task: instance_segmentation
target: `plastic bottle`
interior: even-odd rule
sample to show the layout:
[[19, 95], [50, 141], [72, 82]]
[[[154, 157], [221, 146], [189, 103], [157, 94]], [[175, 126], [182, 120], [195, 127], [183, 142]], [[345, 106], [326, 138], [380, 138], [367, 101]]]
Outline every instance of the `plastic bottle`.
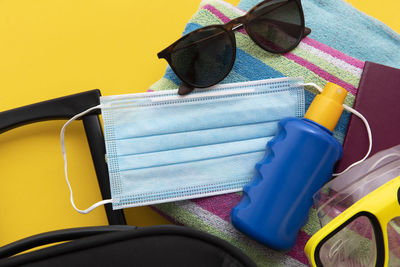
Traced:
[[231, 222], [238, 230], [258, 241], [274, 249], [285, 250], [292, 248], [296, 241], [297, 233], [307, 220], [309, 210], [312, 204], [312, 195], [329, 180], [332, 175], [334, 164], [341, 158], [342, 152], [341, 144], [332, 136], [332, 132], [336, 125], [343, 110], [342, 105], [347, 94], [346, 90], [336, 84], [328, 83], [321, 94], [317, 95], [311, 104], [304, 118], [286, 118], [279, 122], [277, 135], [267, 143], [266, 153], [263, 159], [255, 165], [256, 173], [252, 181], [244, 187], [241, 201], [231, 211]]

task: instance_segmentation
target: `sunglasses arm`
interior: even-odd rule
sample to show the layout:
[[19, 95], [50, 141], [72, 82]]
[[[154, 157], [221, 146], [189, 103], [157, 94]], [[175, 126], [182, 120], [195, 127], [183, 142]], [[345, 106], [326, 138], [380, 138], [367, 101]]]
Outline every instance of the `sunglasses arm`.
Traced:
[[157, 55], [159, 59], [163, 58], [167, 58], [166, 57], [169, 51], [169, 47], [168, 47], [164, 49], [158, 53], [157, 54]]
[[311, 29], [307, 27], [305, 27], [304, 31], [302, 39], [303, 38], [307, 36], [311, 33]]
[[195, 88], [189, 85], [182, 81], [178, 89], [178, 94], [181, 95], [186, 95], [192, 92]]

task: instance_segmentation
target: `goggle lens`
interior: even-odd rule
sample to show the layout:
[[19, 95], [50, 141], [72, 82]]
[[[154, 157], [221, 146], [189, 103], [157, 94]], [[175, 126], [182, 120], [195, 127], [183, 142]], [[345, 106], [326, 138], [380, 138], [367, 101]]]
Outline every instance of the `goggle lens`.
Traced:
[[373, 227], [368, 217], [364, 216], [357, 217], [325, 241], [322, 245], [319, 251], [319, 259], [323, 266], [327, 267], [330, 266], [375, 266], [377, 252], [375, 236]]
[[397, 218], [392, 219], [387, 226], [388, 235], [389, 255], [389, 266], [400, 266], [400, 217], [395, 217]]

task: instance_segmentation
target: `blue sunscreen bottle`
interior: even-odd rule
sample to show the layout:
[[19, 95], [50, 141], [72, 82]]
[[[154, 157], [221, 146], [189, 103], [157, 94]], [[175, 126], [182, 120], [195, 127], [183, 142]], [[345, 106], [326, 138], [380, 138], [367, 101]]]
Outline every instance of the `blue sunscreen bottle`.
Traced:
[[242, 199], [231, 211], [231, 221], [235, 228], [254, 239], [272, 248], [279, 250], [286, 250], [292, 248], [296, 242], [297, 233], [307, 220], [309, 210], [312, 205], [313, 194], [317, 191], [329, 180], [332, 175], [334, 164], [341, 158], [342, 152], [341, 144], [332, 136], [332, 132], [336, 125], [343, 110], [343, 103], [348, 91], [335, 84], [328, 82], [321, 94], [317, 95], [311, 104], [304, 118], [285, 118], [279, 122], [277, 135], [267, 143], [265, 157], [255, 165], [255, 176], [251, 182], [244, 187]]

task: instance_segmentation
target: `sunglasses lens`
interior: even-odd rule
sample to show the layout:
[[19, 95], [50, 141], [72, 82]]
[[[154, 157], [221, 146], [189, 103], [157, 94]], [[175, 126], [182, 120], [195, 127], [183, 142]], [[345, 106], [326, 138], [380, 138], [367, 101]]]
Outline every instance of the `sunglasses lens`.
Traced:
[[359, 216], [323, 243], [319, 251], [319, 259], [323, 266], [375, 266], [376, 255], [377, 255], [375, 236], [373, 227], [368, 217], [364, 216]]
[[278, 53], [286, 52], [294, 48], [300, 42], [304, 29], [304, 23], [301, 15], [302, 13], [299, 4], [293, 0], [273, 0], [261, 5], [251, 12], [248, 23], [246, 23], [246, 30], [252, 39], [263, 48], [271, 52]]
[[222, 80], [229, 72], [232, 66], [234, 58], [234, 49], [233, 44], [228, 32], [219, 27], [207, 27], [188, 35], [176, 44], [171, 54], [171, 61], [170, 63], [177, 75], [185, 82], [195, 87], [207, 87], [215, 84]]

